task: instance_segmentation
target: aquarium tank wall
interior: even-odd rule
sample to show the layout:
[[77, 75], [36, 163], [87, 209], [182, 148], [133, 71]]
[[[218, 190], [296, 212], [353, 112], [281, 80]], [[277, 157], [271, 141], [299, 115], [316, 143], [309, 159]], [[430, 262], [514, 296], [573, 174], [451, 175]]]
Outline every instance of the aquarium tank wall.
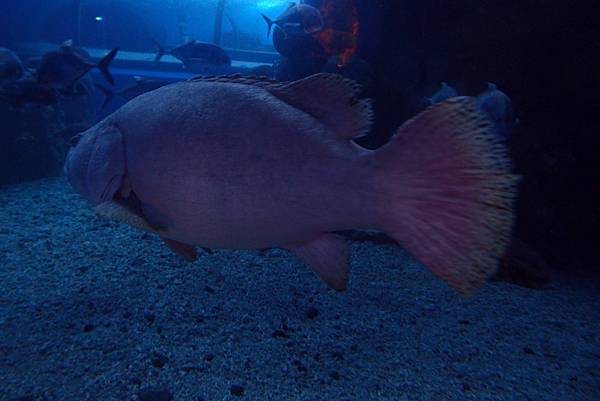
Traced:
[[600, 229], [599, 144], [600, 108], [599, 6], [587, 1], [558, 2], [481, 0], [96, 0], [0, 1], [0, 244], [0, 401], [131, 400], [599, 400], [600, 267], [597, 248]]

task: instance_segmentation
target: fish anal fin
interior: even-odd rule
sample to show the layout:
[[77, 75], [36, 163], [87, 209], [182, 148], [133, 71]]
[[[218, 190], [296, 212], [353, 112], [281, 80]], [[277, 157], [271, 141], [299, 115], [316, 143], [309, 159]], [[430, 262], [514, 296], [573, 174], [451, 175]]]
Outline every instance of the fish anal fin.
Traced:
[[319, 73], [297, 81], [269, 89], [272, 94], [289, 104], [309, 114], [319, 121], [340, 137], [346, 139], [351, 139], [366, 135], [371, 128], [373, 116], [371, 99], [359, 98], [362, 88], [359, 84], [337, 74]]
[[161, 238], [168, 247], [174, 252], [189, 262], [193, 262], [197, 260], [198, 256], [196, 248], [194, 246], [161, 236]]
[[344, 239], [334, 234], [323, 234], [309, 242], [292, 244], [285, 247], [297, 256], [318, 276], [330, 287], [338, 291], [342, 291], [346, 290], [349, 275], [348, 246]]

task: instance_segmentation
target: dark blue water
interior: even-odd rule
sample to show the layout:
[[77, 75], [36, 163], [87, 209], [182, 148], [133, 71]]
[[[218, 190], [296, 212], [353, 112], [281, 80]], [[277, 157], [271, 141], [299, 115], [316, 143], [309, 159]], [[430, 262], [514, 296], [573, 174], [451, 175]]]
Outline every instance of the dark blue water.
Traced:
[[[572, 4], [462, 0], [451, 2], [434, 1], [305, 0], [299, 9], [284, 0], [49, 0], [0, 2], [0, 401], [167, 400], [600, 400], [600, 270], [597, 257], [600, 193], [597, 163], [600, 93], [596, 6], [583, 0]], [[165, 243], [162, 237], [175, 239], [168, 216], [179, 214], [155, 199], [177, 199], [204, 187], [191, 204], [218, 200], [187, 216], [210, 216], [197, 224], [199, 233], [222, 217], [223, 227], [237, 226], [230, 216], [243, 216], [246, 226], [230, 236], [269, 237], [256, 227], [300, 233], [294, 243], [270, 243], [263, 247], [208, 247], [201, 243]], [[107, 126], [118, 128], [125, 139], [116, 146], [126, 157], [107, 202], [121, 207], [119, 216], [98, 212], [94, 189], [114, 160], [102, 145]], [[167, 146], [132, 160], [149, 160], [147, 168], [133, 168], [130, 156], [146, 132], [187, 139], [172, 161], [158, 169], [152, 164], [172, 150]], [[82, 131], [100, 143], [84, 167], [86, 182], [77, 181], [77, 160], [65, 175], [67, 152], [83, 154]], [[303, 238], [328, 203], [330, 215], [352, 210], [341, 226]], [[168, 96], [175, 84], [195, 79], [202, 108]], [[220, 88], [260, 103], [231, 108], [201, 80], [220, 80]], [[174, 178], [142, 196], [132, 171]], [[310, 151], [281, 127], [297, 127], [301, 139], [329, 135]], [[130, 100], [155, 113], [110, 117]], [[467, 298], [454, 289], [483, 275], [480, 288]], [[474, 107], [451, 114], [446, 107], [464, 95]], [[350, 141], [354, 168], [329, 168], [344, 159]], [[311, 165], [332, 144], [338, 144], [336, 157]], [[114, 47], [120, 49], [104, 73], [98, 66]], [[191, 133], [226, 138], [202, 146]], [[148, 103], [136, 97], [148, 92], [165, 94]], [[253, 127], [239, 136], [238, 120]], [[457, 128], [453, 135], [438, 134], [440, 127]], [[190, 165], [201, 167], [182, 175], [178, 169]], [[275, 22], [269, 35], [263, 15]], [[339, 192], [323, 191], [323, 179]], [[288, 216], [270, 227], [271, 216]], [[447, 115], [455, 116], [462, 124], [451, 125]], [[231, 204], [237, 206], [223, 215], [217, 213]], [[215, 187], [198, 185], [209, 177]], [[312, 205], [294, 215], [297, 205]], [[107, 117], [111, 123], [92, 128]], [[60, 59], [49, 65], [49, 53]], [[215, 163], [223, 154], [229, 163]]]

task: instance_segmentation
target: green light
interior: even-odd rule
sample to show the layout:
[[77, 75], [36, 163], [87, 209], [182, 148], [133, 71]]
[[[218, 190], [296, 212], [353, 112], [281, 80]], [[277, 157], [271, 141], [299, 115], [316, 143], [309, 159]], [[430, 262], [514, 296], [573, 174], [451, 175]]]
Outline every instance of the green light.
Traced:
[[266, 10], [278, 7], [280, 7], [286, 4], [290, 3], [290, 1], [286, 0], [261, 0], [256, 3], [256, 7], [263, 10]]

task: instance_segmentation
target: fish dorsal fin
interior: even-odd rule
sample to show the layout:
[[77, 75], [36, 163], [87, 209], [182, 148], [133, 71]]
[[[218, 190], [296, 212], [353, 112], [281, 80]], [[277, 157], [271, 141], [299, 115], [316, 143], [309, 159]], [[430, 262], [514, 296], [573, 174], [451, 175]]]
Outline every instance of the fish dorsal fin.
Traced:
[[488, 91], [492, 91], [497, 90], [497, 85], [491, 82], [489, 82], [488, 81], [487, 86]]
[[263, 76], [243, 76], [240, 74], [231, 74], [233, 75], [217, 76], [201, 76], [192, 78], [188, 81], [195, 82], [209, 82], [228, 83], [241, 84], [261, 87], [270, 91], [280, 87], [285, 84], [279, 81]]
[[336, 74], [320, 73], [297, 81], [289, 82], [280, 82], [267, 77], [245, 76], [238, 74], [223, 76], [210, 76], [191, 78], [191, 82], [215, 82], [251, 85], [263, 88], [281, 100], [298, 109], [312, 116], [340, 137], [350, 139], [366, 135], [371, 128], [373, 116], [371, 99], [359, 98], [362, 88], [358, 83]]
[[358, 83], [336, 74], [321, 73], [274, 88], [269, 91], [287, 103], [311, 115], [339, 136], [346, 139], [351, 139], [366, 135], [371, 128], [373, 115], [371, 99], [359, 98], [362, 88]]

